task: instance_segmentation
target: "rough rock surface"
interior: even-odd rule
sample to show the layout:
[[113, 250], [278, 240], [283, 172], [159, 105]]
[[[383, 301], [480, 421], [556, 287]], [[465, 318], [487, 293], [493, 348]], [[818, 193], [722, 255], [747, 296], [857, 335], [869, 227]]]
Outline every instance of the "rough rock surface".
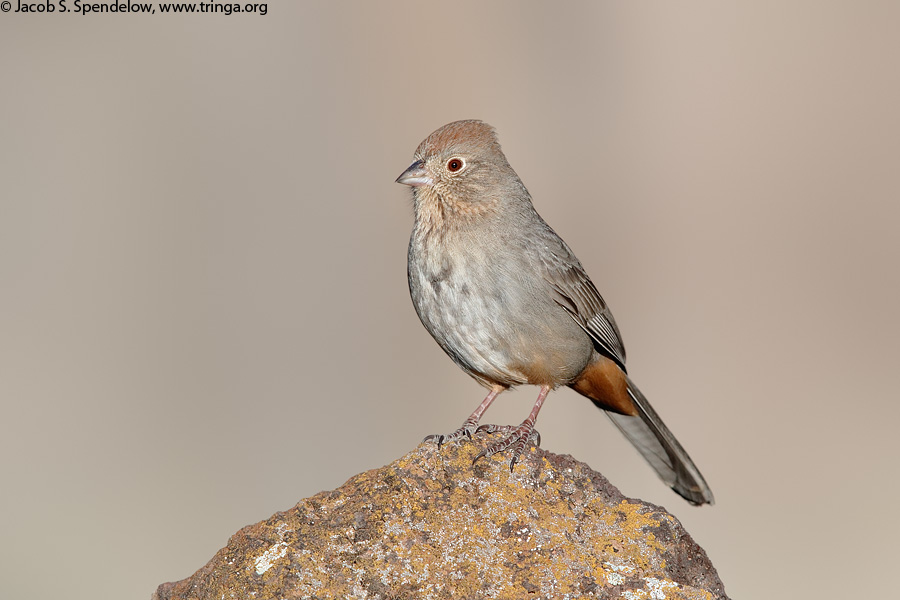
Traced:
[[370, 599], [531, 598], [725, 599], [724, 588], [709, 560], [673, 516], [660, 507], [626, 498], [601, 475], [574, 459], [531, 448], [510, 473], [503, 454], [471, 464], [478, 451], [487, 444], [487, 436], [478, 436], [474, 442], [462, 441], [441, 447], [427, 442], [390, 465], [355, 476], [337, 490], [319, 493], [262, 522], [242, 528], [209, 563], [186, 580], [160, 585], [153, 600], [247, 598], [366, 598]]

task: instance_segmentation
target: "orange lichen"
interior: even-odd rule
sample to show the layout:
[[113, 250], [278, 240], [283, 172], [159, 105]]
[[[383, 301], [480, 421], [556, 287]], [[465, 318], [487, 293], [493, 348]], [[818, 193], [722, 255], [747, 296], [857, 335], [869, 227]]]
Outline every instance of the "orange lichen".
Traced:
[[[676, 584], [667, 571], [668, 557], [678, 557], [668, 546], [692, 542], [674, 518], [652, 506], [625, 499], [585, 465], [531, 447], [511, 472], [502, 455], [472, 462], [488, 440], [479, 437], [474, 441], [461, 441], [439, 448], [427, 443], [388, 466], [355, 476], [340, 488], [299, 502], [294, 508], [236, 534], [227, 547], [191, 579], [159, 588], [158, 599], [182, 597], [205, 598], [232, 596], [263, 598], [341, 597], [496, 598], [532, 596], [607, 597], [607, 592], [648, 598], [654, 589], [670, 598], [724, 598], [719, 582], [716, 595], [690, 586], [694, 578]], [[704, 555], [688, 567], [711, 570], [711, 581], [718, 582]], [[666, 531], [664, 543], [653, 531]]]

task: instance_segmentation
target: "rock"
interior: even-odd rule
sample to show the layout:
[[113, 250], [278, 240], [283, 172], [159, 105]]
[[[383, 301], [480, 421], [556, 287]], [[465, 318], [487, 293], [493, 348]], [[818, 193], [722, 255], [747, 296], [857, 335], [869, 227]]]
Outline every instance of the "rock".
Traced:
[[471, 464], [488, 437], [479, 435], [475, 442], [461, 441], [441, 447], [426, 442], [390, 465], [355, 476], [337, 490], [319, 493], [263, 522], [243, 528], [206, 565], [186, 580], [160, 585], [153, 600], [206, 599], [366, 598], [370, 599], [537, 598], [726, 599], [724, 588], [707, 556], [674, 517], [658, 506], [626, 498], [602, 476], [569, 456], [555, 455], [535, 447], [525, 452], [511, 473], [503, 454]]

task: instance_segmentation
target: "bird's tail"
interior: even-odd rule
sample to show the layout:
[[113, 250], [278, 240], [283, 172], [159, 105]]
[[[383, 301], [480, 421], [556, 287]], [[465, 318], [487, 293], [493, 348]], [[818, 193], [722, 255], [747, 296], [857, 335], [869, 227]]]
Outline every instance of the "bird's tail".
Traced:
[[662, 480], [690, 503], [697, 505], [714, 503], [713, 494], [703, 477], [687, 453], [651, 406], [649, 402], [633, 382], [627, 378], [627, 391], [638, 412], [637, 416], [628, 415], [605, 411], [613, 422], [654, 469]]

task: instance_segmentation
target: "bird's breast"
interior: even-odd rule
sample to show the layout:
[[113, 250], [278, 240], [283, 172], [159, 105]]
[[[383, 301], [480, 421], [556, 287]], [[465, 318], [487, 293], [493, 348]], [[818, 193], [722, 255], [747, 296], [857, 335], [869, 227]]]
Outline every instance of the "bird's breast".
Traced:
[[463, 235], [456, 237], [446, 232], [439, 236], [415, 229], [410, 242], [408, 272], [411, 297], [422, 323], [443, 349], [465, 370], [482, 382], [515, 385], [525, 383], [559, 385], [570, 382], [581, 372], [590, 358], [592, 345], [587, 335], [552, 299], [543, 280], [536, 271], [514, 259], [502, 248], [477, 242]]

